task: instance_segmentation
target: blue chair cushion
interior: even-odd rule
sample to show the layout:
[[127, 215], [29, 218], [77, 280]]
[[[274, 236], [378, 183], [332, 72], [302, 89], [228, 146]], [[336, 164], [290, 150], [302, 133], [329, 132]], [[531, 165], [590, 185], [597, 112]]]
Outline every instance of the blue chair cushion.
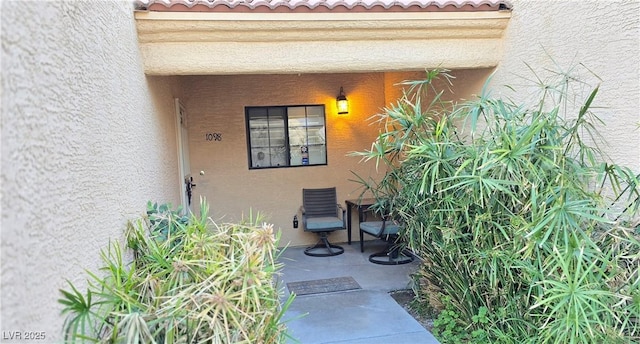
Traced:
[[316, 231], [320, 232], [325, 230], [329, 230], [344, 229], [344, 224], [342, 220], [337, 217], [312, 217], [310, 218], [306, 218], [306, 223], [305, 227], [307, 231]]
[[360, 229], [365, 232], [374, 236], [390, 235], [397, 234], [400, 228], [397, 224], [392, 221], [386, 221], [385, 224], [384, 233], [381, 233], [382, 229], [382, 221], [367, 221], [360, 223]]

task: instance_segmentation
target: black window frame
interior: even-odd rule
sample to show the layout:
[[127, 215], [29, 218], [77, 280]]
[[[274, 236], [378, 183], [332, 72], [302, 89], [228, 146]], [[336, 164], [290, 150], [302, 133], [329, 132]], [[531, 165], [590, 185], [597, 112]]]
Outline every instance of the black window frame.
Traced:
[[[327, 166], [328, 162], [328, 147], [326, 135], [327, 118], [326, 113], [326, 108], [324, 104], [297, 104], [293, 105], [245, 106], [245, 122], [247, 149], [248, 167], [251, 170], [255, 170], [281, 168], [300, 167]], [[284, 155], [286, 164], [280, 165], [256, 166], [254, 164], [252, 151], [257, 145], [252, 145], [251, 128], [251, 120], [256, 117], [254, 112], [264, 110], [267, 117], [268, 145], [262, 147], [270, 150], [276, 146], [271, 145], [272, 131], [269, 118], [271, 111], [276, 112], [281, 109], [283, 114], [284, 146]], [[310, 158], [308, 164], [291, 164], [292, 158], [291, 140], [290, 132], [292, 128], [289, 121], [289, 113], [292, 108], [305, 108], [305, 140], [307, 148], [310, 146], [324, 146], [324, 162], [320, 163], [311, 163]], [[323, 142], [319, 144], [309, 144], [309, 128], [314, 127], [318, 127], [318, 125], [309, 125], [306, 119], [309, 107], [319, 107], [322, 111], [322, 130]], [[293, 145], [299, 147], [301, 145]], [[278, 117], [278, 114], [273, 115]]]

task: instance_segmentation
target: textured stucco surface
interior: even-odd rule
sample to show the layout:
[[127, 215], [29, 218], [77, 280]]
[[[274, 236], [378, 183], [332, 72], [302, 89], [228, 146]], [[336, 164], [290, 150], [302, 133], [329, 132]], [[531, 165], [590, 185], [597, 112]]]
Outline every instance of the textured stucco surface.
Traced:
[[[378, 127], [367, 120], [401, 95], [401, 88], [394, 85], [402, 81], [424, 79], [424, 72], [397, 73], [314, 74], [288, 75], [194, 76], [181, 78], [184, 104], [189, 114], [189, 133], [191, 169], [196, 184], [195, 197], [204, 196], [209, 201], [212, 216], [223, 221], [236, 221], [252, 209], [268, 216], [270, 222], [282, 231], [281, 245], [313, 244], [317, 240], [317, 236], [292, 227], [292, 220], [302, 203], [302, 188], [337, 187], [339, 201], [344, 207], [344, 200], [358, 197], [360, 193], [352, 171], [363, 177], [379, 178], [374, 163], [361, 164], [358, 157], [349, 156], [349, 152], [367, 150], [378, 134]], [[246, 128], [244, 106], [295, 105], [301, 104], [325, 104], [328, 153], [328, 165], [314, 166], [248, 170]], [[468, 98], [478, 91], [491, 70], [462, 70], [452, 73], [458, 78], [460, 87], [453, 87], [454, 93], [445, 95], [451, 99]], [[337, 116], [334, 102], [341, 85], [350, 103], [350, 114], [343, 116]], [[345, 232], [331, 234], [331, 241], [344, 242], [348, 238]], [[206, 141], [206, 133], [221, 133], [222, 141]], [[354, 229], [352, 240], [358, 236], [356, 220]]]
[[60, 342], [63, 319], [60, 313], [58, 288], [65, 287], [65, 278], [84, 288], [85, 268], [95, 271], [99, 263], [99, 250], [107, 246], [110, 239], [120, 239], [127, 220], [144, 212], [147, 200], [169, 201], [175, 204], [179, 200], [172, 87], [176, 84], [170, 79], [146, 78], [143, 72], [137, 45], [132, 6], [129, 2], [21, 1], [1, 1], [2, 69], [2, 150], [1, 181], [2, 194], [1, 251], [1, 331], [8, 334], [12, 331], [46, 331], [46, 343]]
[[[504, 44], [504, 55], [491, 84], [496, 91], [501, 90], [517, 99], [527, 97], [527, 92], [513, 95], [500, 86], [527, 84], [520, 76], [533, 76], [527, 71], [526, 62], [542, 75], [544, 67], [556, 71], [573, 69], [573, 73], [585, 78], [594, 86], [600, 83], [600, 90], [593, 105], [594, 111], [604, 122], [605, 126], [601, 131], [606, 142], [599, 142], [609, 157], [617, 163], [628, 167], [640, 173], [640, 54], [640, 1], [600, 1], [596, 0], [580, 1], [565, 1], [513, 0], [512, 18], [505, 33]], [[577, 63], [582, 63], [602, 80], [589, 75], [584, 68], [577, 67]]]
[[[296, 245], [317, 240], [314, 236], [302, 232], [302, 228], [292, 230], [292, 219], [301, 205], [302, 188], [337, 186], [339, 200], [358, 196], [355, 184], [347, 181], [354, 176], [348, 170], [363, 172], [363, 167], [357, 165], [358, 158], [345, 157], [348, 152], [366, 148], [376, 133], [375, 128], [368, 126], [365, 119], [382, 107], [383, 91], [384, 76], [380, 74], [325, 74], [321, 75], [203, 76], [184, 77], [183, 82], [184, 95], [182, 99], [189, 114], [189, 136], [192, 171], [205, 171], [205, 176], [193, 173], [196, 184], [196, 195], [206, 196], [210, 203], [212, 217], [226, 221], [236, 221], [251, 210], [263, 212], [275, 226], [283, 230], [282, 244], [290, 243]], [[326, 166], [315, 166], [271, 169], [249, 170], [248, 165], [244, 106], [291, 105], [298, 104], [326, 104], [326, 130], [328, 150]], [[337, 116], [334, 102], [341, 85], [350, 101], [350, 114], [346, 116]], [[222, 133], [222, 141], [206, 141], [204, 135], [209, 132]], [[339, 240], [340, 235], [332, 235], [332, 239]], [[376, 172], [367, 170], [367, 174]]]
[[406, 71], [438, 66], [454, 69], [494, 67], [499, 63], [502, 51], [501, 37], [510, 15], [508, 11], [456, 12], [297, 13], [260, 13], [148, 12], [141, 11], [136, 14], [141, 51], [147, 75], [195, 75], [321, 73], [331, 72], [340, 73], [383, 71]]
[[[187, 77], [183, 79], [186, 106], [191, 115], [190, 139], [192, 171], [207, 170], [206, 176], [195, 176], [199, 180], [197, 192], [210, 199], [215, 215], [233, 219], [250, 207], [264, 211], [283, 232], [283, 242], [294, 244], [312, 243], [316, 237], [291, 228], [291, 219], [300, 203], [300, 189], [304, 186], [338, 185], [340, 201], [357, 195], [350, 170], [366, 175], [373, 172], [357, 163], [357, 159], [345, 156], [348, 152], [368, 147], [376, 134], [376, 129], [367, 125], [365, 119], [401, 95], [393, 84], [404, 79], [419, 78], [420, 73], [396, 73], [314, 74], [265, 76], [235, 76]], [[607, 125], [602, 131], [606, 142], [597, 142], [612, 160], [640, 172], [640, 134], [637, 128], [640, 118], [640, 74], [638, 61], [640, 41], [639, 24], [640, 2], [592, 2], [514, 1], [514, 11], [503, 40], [504, 55], [491, 84], [494, 94], [500, 92], [521, 101], [528, 99], [532, 90], [519, 86], [531, 84], [520, 77], [531, 77], [525, 63], [544, 75], [544, 69], [569, 69], [581, 62], [601, 78], [601, 86], [594, 110]], [[344, 86], [354, 110], [348, 117], [338, 117], [333, 113], [327, 112], [327, 134], [329, 146], [329, 166], [251, 171], [247, 169], [245, 126], [242, 107], [248, 105], [325, 103], [330, 110], [338, 87]], [[487, 68], [474, 71], [468, 70], [452, 81], [458, 90], [455, 99], [468, 98], [478, 91], [489, 74]], [[225, 139], [220, 142], [204, 142], [205, 132], [221, 132]], [[578, 68], [574, 71], [596, 85], [598, 79], [587, 74], [586, 69]], [[328, 73], [340, 71], [333, 62], [322, 65]], [[518, 87], [519, 93], [511, 95], [504, 84]], [[337, 242], [347, 237], [343, 234], [332, 236]]]
[[[96, 269], [100, 251], [110, 239], [119, 238], [126, 220], [143, 211], [146, 200], [179, 201], [173, 104], [173, 96], [181, 96], [190, 114], [191, 171], [205, 171], [204, 177], [196, 173], [196, 194], [208, 197], [214, 217], [232, 221], [251, 208], [265, 212], [283, 233], [283, 243], [297, 244], [314, 242], [316, 237], [291, 228], [291, 219], [301, 203], [301, 186], [338, 185], [340, 201], [357, 195], [350, 170], [373, 174], [372, 167], [357, 165], [357, 158], [345, 156], [347, 152], [367, 148], [377, 131], [364, 120], [400, 94], [393, 84], [420, 74], [410, 73], [316, 74], [260, 76], [144, 77], [137, 44], [132, 7], [128, 2], [36, 2], [7, 0], [0, 2], [2, 47], [1, 226], [1, 331], [46, 331], [51, 342], [59, 340], [62, 321], [57, 289], [63, 287], [65, 277], [82, 286], [84, 279], [83, 268]], [[606, 124], [607, 153], [614, 161], [640, 172], [640, 63], [640, 1], [532, 1], [512, 0], [513, 12], [499, 50], [504, 52], [492, 83], [498, 91], [503, 84], [520, 84], [517, 75], [526, 75], [525, 61], [537, 70], [553, 66], [550, 56], [564, 68], [581, 61], [602, 79], [597, 112]], [[281, 104], [322, 103], [327, 105], [328, 166], [248, 171], [243, 106], [248, 105], [275, 105], [274, 100]], [[463, 71], [454, 82], [457, 88], [452, 98], [467, 98], [478, 91], [489, 70]], [[340, 85], [344, 87], [352, 106], [350, 116], [336, 117], [332, 106]], [[339, 72], [331, 54], [325, 54], [320, 69], [328, 73]], [[358, 60], [344, 57], [338, 68], [362, 68]], [[204, 133], [221, 132], [223, 141], [205, 142]], [[377, 70], [396, 69], [393, 53]], [[349, 49], [367, 50], [367, 45], [350, 45]], [[344, 232], [334, 238], [338, 242], [347, 238]], [[226, 68], [225, 74], [243, 73]], [[289, 61], [304, 63], [304, 56]]]

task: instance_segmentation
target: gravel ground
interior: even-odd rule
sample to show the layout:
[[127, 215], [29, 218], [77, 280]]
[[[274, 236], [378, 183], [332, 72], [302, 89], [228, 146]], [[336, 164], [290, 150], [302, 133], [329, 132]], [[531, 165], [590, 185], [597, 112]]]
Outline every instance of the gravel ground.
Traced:
[[389, 293], [399, 305], [400, 305], [422, 325], [426, 329], [430, 332], [432, 332], [433, 324], [433, 319], [424, 316], [420, 316], [418, 313], [411, 309], [410, 304], [414, 297], [415, 296], [412, 290], [399, 290]]

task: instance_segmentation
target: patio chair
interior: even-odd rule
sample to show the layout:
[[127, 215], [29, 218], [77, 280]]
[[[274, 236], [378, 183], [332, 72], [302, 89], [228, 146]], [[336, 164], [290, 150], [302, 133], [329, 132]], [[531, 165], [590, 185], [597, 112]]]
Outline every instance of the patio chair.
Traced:
[[389, 265], [397, 265], [411, 263], [415, 259], [410, 253], [406, 253], [402, 244], [398, 242], [398, 233], [401, 227], [399, 223], [384, 217], [379, 220], [368, 221], [365, 216], [365, 220], [359, 223], [360, 244], [361, 252], [364, 252], [364, 233], [383, 240], [387, 242], [386, 248], [382, 251], [374, 253], [369, 256], [369, 261], [376, 264]]
[[303, 204], [301, 208], [303, 226], [305, 231], [316, 233], [320, 238], [316, 245], [306, 248], [304, 253], [310, 256], [323, 257], [338, 255], [344, 253], [344, 248], [330, 243], [328, 239], [329, 234], [334, 231], [346, 229], [345, 215], [346, 211], [337, 203], [336, 188], [331, 186], [331, 188], [311, 189], [303, 189]]

